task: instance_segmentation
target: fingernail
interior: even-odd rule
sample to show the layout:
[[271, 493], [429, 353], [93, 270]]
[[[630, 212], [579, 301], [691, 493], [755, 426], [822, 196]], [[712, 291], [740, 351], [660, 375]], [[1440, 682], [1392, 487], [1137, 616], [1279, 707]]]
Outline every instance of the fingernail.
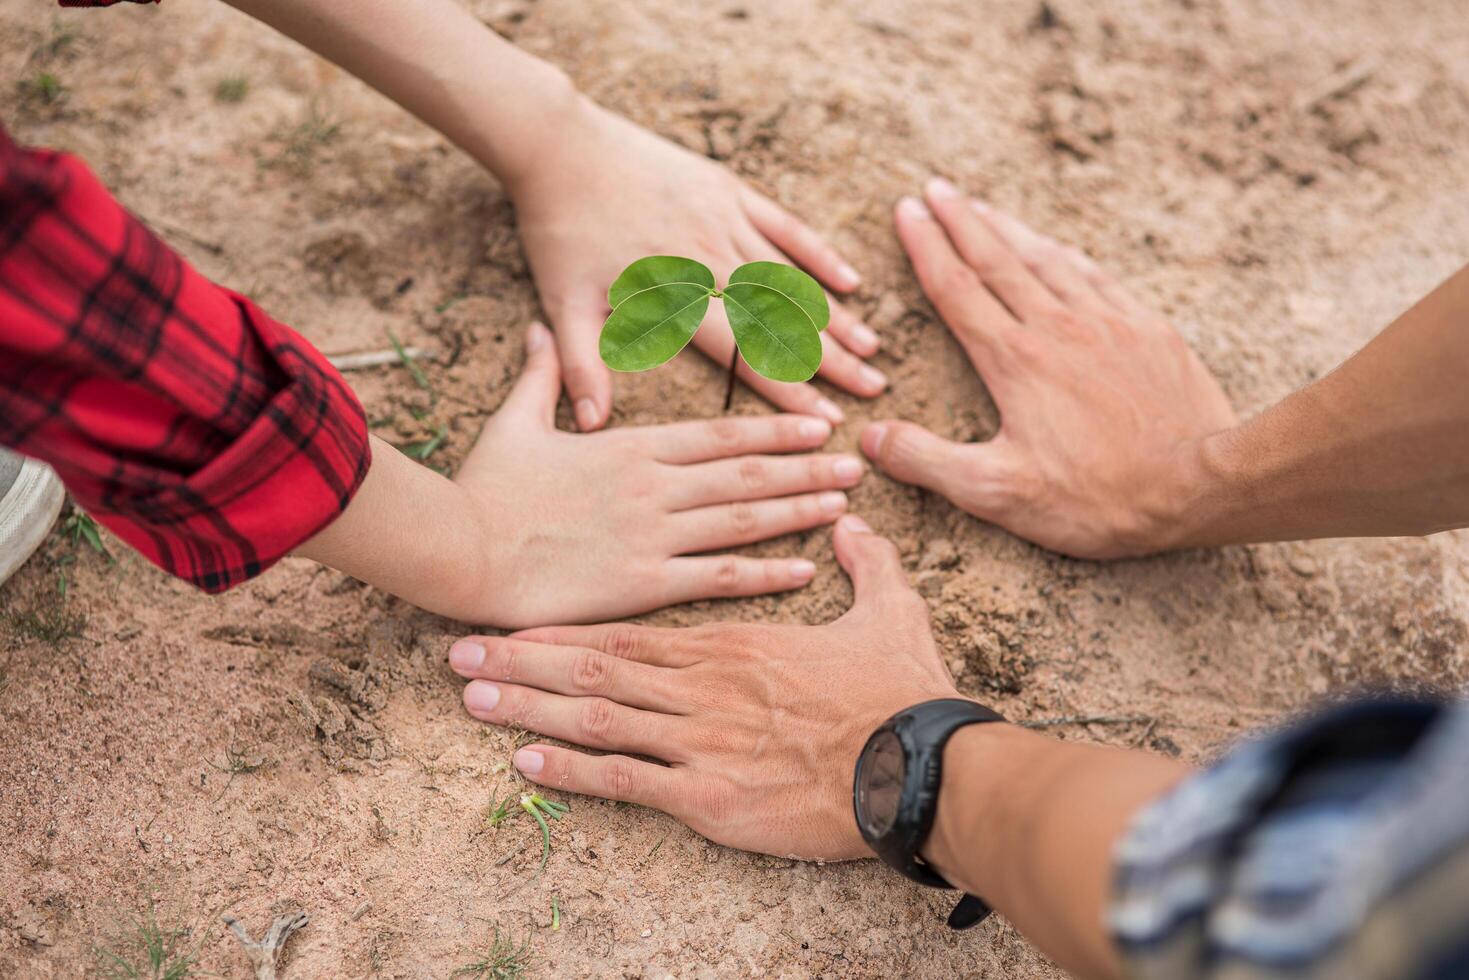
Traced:
[[888, 433], [887, 426], [876, 424], [868, 427], [861, 437], [861, 447], [869, 458], [875, 459], [879, 458], [882, 444]]
[[461, 673], [474, 671], [480, 668], [484, 661], [486, 653], [485, 649], [481, 644], [470, 641], [459, 641], [452, 646], [449, 652], [449, 661], [452, 668]]
[[904, 197], [899, 201], [898, 210], [902, 216], [915, 220], [928, 220], [932, 218], [931, 212], [923, 202], [914, 197]]
[[857, 324], [851, 328], [851, 335], [854, 342], [862, 347], [875, 350], [879, 345], [879, 338], [876, 332], [864, 324]]
[[536, 353], [544, 347], [549, 336], [546, 326], [538, 322], [533, 322], [529, 327], [526, 337], [525, 345], [527, 353]]
[[497, 706], [501, 699], [501, 689], [496, 685], [476, 680], [466, 687], [464, 697], [466, 706], [471, 712], [480, 713], [489, 713]]
[[844, 493], [837, 491], [830, 491], [820, 495], [818, 502], [820, 509], [828, 515], [840, 514], [846, 508], [847, 498]]
[[540, 752], [530, 749], [518, 749], [512, 757], [513, 766], [520, 772], [529, 775], [535, 775], [540, 773], [544, 765], [544, 755]]
[[585, 432], [595, 428], [599, 420], [599, 414], [595, 401], [590, 398], [582, 398], [577, 401], [575, 411], [578, 428]]
[[832, 429], [831, 424], [823, 419], [807, 418], [801, 421], [798, 426], [798, 432], [802, 439], [824, 441], [831, 435]]
[[799, 582], [809, 581], [815, 575], [815, 566], [813, 562], [802, 559], [789, 561], [789, 573], [792, 579]]
[[835, 403], [823, 398], [818, 400], [815, 406], [815, 411], [834, 425], [839, 424], [844, 421], [845, 417], [841, 409]]
[[881, 371], [870, 366], [863, 366], [859, 373], [864, 387], [880, 392], [887, 387], [887, 378]]
[[840, 288], [851, 290], [855, 288], [861, 283], [861, 278], [856, 269], [849, 264], [842, 263], [838, 268], [836, 277]]
[[839, 524], [849, 531], [859, 533], [872, 533], [871, 527], [861, 518], [855, 515], [849, 514], [841, 518]]
[[978, 198], [971, 199], [971, 207], [976, 211], [982, 213], [988, 213], [991, 209], [988, 203]]
[[[864, 467], [860, 461], [853, 457], [841, 457], [834, 463], [833, 472], [837, 479], [847, 483], [856, 482], [862, 475]], [[453, 655], [451, 650], [451, 660]]]
[[925, 189], [926, 193], [933, 198], [947, 200], [962, 196], [959, 188], [943, 177], [933, 177], [927, 183]]

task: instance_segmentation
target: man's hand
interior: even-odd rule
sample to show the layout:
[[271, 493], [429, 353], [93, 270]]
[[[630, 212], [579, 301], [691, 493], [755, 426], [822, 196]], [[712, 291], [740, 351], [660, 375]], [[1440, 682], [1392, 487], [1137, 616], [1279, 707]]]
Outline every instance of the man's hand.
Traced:
[[471, 681], [463, 695], [472, 716], [495, 724], [511, 724], [594, 749], [650, 757], [667, 765], [616, 755], [599, 755], [538, 743], [517, 750], [513, 764], [531, 781], [559, 789], [637, 803], [663, 810], [717, 843], [784, 856], [834, 860], [871, 855], [855, 825], [851, 801], [853, 768], [869, 734], [892, 713], [922, 701], [957, 695], [932, 639], [926, 604], [908, 585], [897, 550], [855, 516], [846, 516], [834, 531], [837, 557], [852, 579], [856, 599], [849, 613], [822, 627], [722, 624], [683, 629], [657, 629], [624, 624], [536, 629], [506, 637], [473, 636], [457, 642], [449, 653], [452, 667]]
[[1176, 331], [1076, 249], [1064, 247], [940, 180], [929, 182], [925, 203], [907, 198], [896, 207], [896, 227], [924, 289], [982, 377], [1002, 414], [1000, 431], [990, 442], [960, 445], [910, 423], [890, 420], [870, 424], [861, 437], [862, 450], [892, 477], [936, 491], [966, 511], [1045, 547], [1080, 558], [1118, 558], [1180, 545], [1186, 514], [1203, 484], [1201, 450], [1204, 438], [1236, 425], [1236, 416], [1219, 385]]
[[[553, 147], [527, 174], [506, 184], [517, 208], [517, 223], [542, 302], [555, 329], [576, 420], [583, 432], [604, 426], [612, 406], [612, 374], [599, 357], [598, 338], [607, 313], [606, 289], [627, 264], [649, 254], [685, 255], [707, 264], [721, 282], [739, 265], [757, 260], [797, 263], [834, 291], [847, 292], [859, 285], [858, 275], [818, 234], [769, 199], [746, 186], [725, 167], [688, 152], [583, 99], [573, 121], [563, 124]], [[862, 360], [878, 351], [878, 336], [843, 307], [833, 302], [830, 326], [823, 334], [824, 356], [819, 377], [850, 393], [873, 398], [886, 388], [885, 376]], [[841, 410], [810, 384], [784, 384], [759, 377], [741, 362], [740, 378], [782, 410], [824, 417], [835, 425], [844, 419]], [[717, 304], [692, 343], [723, 367], [729, 364], [734, 341], [721, 307]]]

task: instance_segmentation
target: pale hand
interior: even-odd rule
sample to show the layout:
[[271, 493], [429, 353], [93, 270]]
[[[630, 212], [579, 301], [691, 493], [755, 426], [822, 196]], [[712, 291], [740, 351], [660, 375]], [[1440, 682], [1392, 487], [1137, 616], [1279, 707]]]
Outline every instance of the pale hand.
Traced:
[[[854, 584], [853, 608], [833, 623], [821, 627], [727, 624], [662, 630], [624, 624], [536, 629], [506, 637], [472, 636], [453, 645], [450, 665], [468, 679], [463, 698], [471, 715], [486, 722], [523, 727], [542, 735], [614, 754], [601, 755], [536, 742], [517, 750], [513, 763], [529, 780], [547, 787], [646, 805], [668, 813], [717, 843], [781, 856], [833, 860], [872, 856], [854, 824], [851, 793], [855, 761], [868, 736], [890, 715], [923, 701], [957, 695], [932, 638], [926, 603], [909, 586], [896, 548], [855, 516], [846, 516], [835, 528], [835, 553]], [[620, 753], [660, 759], [661, 765]]]
[[[720, 165], [696, 155], [582, 99], [569, 130], [561, 133], [549, 155], [510, 186], [522, 243], [544, 307], [554, 327], [564, 367], [565, 382], [579, 428], [586, 432], [606, 424], [612, 405], [612, 374], [599, 358], [599, 335], [608, 311], [606, 288], [629, 263], [648, 255], [682, 255], [707, 264], [722, 283], [737, 266], [755, 260], [795, 262], [832, 290], [847, 292], [859, 285], [858, 274], [815, 232]], [[862, 360], [878, 350], [877, 334], [835, 302], [829, 327], [823, 335], [824, 356], [819, 376], [842, 390], [872, 398], [885, 390], [886, 377]], [[756, 376], [741, 362], [740, 378], [782, 410], [824, 417], [835, 425], [844, 419], [841, 410], [809, 384], [783, 384]], [[734, 340], [718, 303], [692, 343], [723, 367], [729, 365]]]
[[488, 421], [453, 481], [466, 493], [491, 567], [472, 581], [480, 591], [465, 604], [476, 612], [463, 618], [505, 627], [609, 619], [703, 598], [753, 595], [801, 587], [812, 579], [815, 567], [807, 560], [707, 554], [830, 523], [847, 509], [843, 489], [859, 482], [865, 469], [859, 458], [839, 455], [787, 455], [820, 448], [832, 431], [825, 420], [800, 416], [733, 417], [575, 435], [554, 427], [561, 380], [557, 351], [548, 329], [536, 323], [527, 336], [527, 362], [522, 376], [500, 410]]
[[968, 512], [1047, 548], [1076, 557], [1102, 559], [1139, 555], [1173, 547], [1183, 534], [1193, 493], [1208, 482], [1199, 478], [1203, 439], [1237, 424], [1224, 391], [1177, 332], [1080, 252], [1036, 233], [1014, 218], [963, 195], [947, 181], [933, 180], [926, 189], [927, 206], [914, 198], [901, 201], [895, 214], [899, 234], [925, 291], [982, 377], [1001, 413], [1000, 432], [988, 442], [961, 445], [910, 423], [888, 419], [868, 426], [860, 442], [865, 453], [893, 478], [932, 489]]

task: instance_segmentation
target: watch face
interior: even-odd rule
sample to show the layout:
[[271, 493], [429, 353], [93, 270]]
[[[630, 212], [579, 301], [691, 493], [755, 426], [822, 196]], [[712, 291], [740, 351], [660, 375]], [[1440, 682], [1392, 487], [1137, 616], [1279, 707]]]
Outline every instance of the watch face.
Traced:
[[857, 811], [862, 833], [869, 839], [881, 838], [892, 827], [897, 815], [905, 774], [905, 759], [902, 747], [896, 735], [891, 730], [879, 732], [870, 742], [860, 761], [856, 783]]

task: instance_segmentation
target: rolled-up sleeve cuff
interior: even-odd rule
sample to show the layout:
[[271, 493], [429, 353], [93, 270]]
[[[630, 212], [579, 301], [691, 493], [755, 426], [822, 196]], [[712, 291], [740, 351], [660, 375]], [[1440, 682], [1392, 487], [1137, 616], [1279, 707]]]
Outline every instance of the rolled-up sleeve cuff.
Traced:
[[332, 522], [346, 509], [368, 471], [371, 456], [365, 416], [358, 400], [326, 359], [292, 330], [270, 319], [247, 299], [231, 294], [281, 372], [289, 379], [260, 410], [255, 420], [204, 466], [184, 480], [166, 484], [146, 496], [113, 502], [121, 505], [96, 514], [98, 520], [161, 567], [211, 593], [221, 592], [262, 572]]

